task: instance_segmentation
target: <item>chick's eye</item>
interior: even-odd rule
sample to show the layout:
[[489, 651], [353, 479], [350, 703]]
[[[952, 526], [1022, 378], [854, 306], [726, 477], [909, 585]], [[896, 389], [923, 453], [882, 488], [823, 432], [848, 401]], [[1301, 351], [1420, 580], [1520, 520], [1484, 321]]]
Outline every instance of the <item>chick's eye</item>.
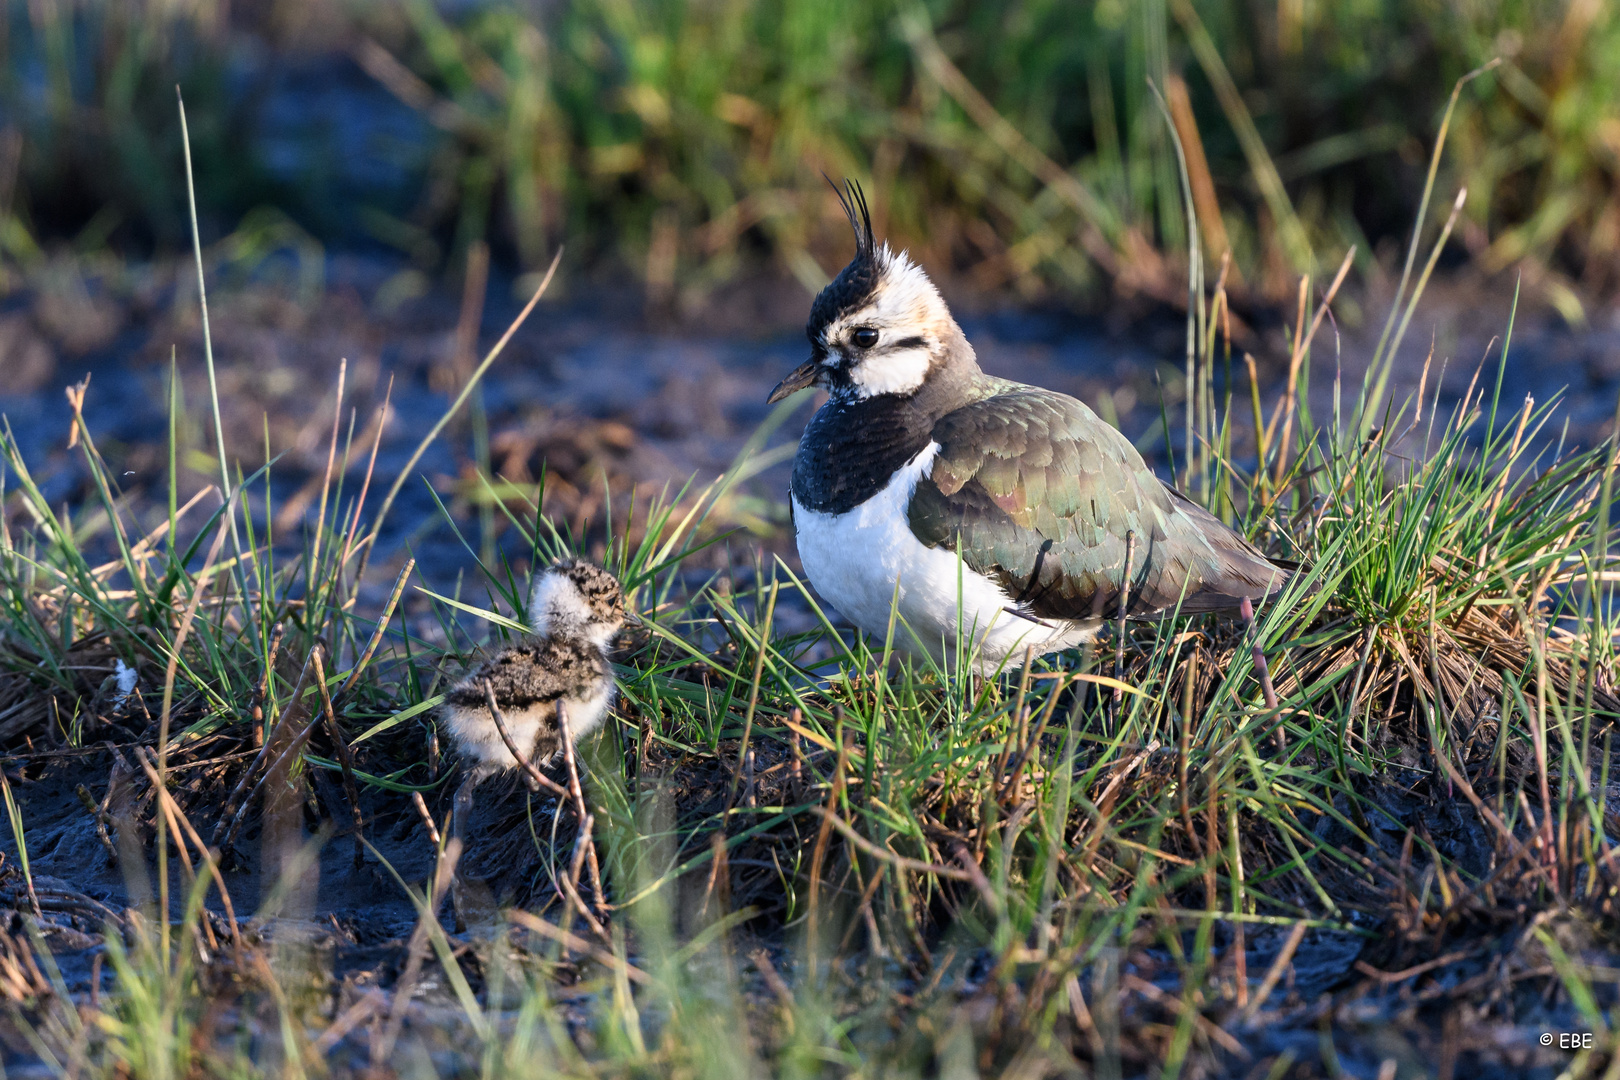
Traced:
[[855, 344], [862, 348], [869, 348], [875, 345], [879, 339], [879, 332], [875, 329], [868, 327], [858, 327], [852, 333], [852, 338]]

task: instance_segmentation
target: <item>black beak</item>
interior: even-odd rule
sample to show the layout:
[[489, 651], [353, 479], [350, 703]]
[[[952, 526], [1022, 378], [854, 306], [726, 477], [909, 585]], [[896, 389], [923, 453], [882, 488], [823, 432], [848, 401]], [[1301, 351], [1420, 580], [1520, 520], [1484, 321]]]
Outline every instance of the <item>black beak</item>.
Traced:
[[802, 364], [786, 376], [773, 390], [767, 398], [767, 404], [775, 404], [797, 392], [815, 384], [820, 371], [820, 364], [814, 358]]

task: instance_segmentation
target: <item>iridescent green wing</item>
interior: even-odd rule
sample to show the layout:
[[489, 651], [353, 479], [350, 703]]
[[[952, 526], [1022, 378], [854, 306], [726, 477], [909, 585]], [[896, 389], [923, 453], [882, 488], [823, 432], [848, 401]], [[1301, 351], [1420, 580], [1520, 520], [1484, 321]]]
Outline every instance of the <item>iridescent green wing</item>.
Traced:
[[1128, 440], [1076, 399], [1040, 389], [1004, 384], [1005, 390], [946, 415], [934, 426], [933, 439], [940, 447], [928, 474], [919, 480], [908, 512], [912, 532], [927, 546], [960, 550], [966, 565], [1000, 582], [1022, 611], [1051, 620], [1085, 620], [1117, 615], [1129, 537], [1133, 537], [1129, 614], [1144, 615], [1178, 606], [1185, 612], [1233, 608], [1242, 596], [1261, 597], [1278, 588], [1287, 575], [1219, 521], [1156, 479]]

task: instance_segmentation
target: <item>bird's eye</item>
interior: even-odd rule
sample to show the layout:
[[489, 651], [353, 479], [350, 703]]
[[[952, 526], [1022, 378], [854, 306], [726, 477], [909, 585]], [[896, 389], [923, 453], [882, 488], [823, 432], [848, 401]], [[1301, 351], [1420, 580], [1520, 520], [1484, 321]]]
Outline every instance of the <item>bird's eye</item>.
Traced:
[[875, 329], [868, 327], [860, 327], [853, 330], [852, 335], [853, 343], [862, 348], [869, 348], [875, 345], [879, 339], [879, 332]]

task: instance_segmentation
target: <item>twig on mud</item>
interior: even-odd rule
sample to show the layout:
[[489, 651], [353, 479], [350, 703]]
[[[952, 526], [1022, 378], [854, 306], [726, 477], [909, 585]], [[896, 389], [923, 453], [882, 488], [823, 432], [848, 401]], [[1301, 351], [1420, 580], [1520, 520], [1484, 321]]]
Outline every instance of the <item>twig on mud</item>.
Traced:
[[1290, 933], [1254, 995], [1240, 1014], [1242, 1021], [1246, 1023], [1254, 1016], [1276, 987], [1293, 957], [1309, 926], [1307, 919], [1295, 923]]
[[591, 846], [591, 831], [594, 825], [594, 815], [587, 815], [579, 821], [568, 876], [571, 895], [577, 895], [578, 886], [583, 868], [587, 849]]
[[372, 1015], [386, 1007], [388, 1003], [387, 995], [379, 989], [372, 989], [362, 996], [332, 1022], [310, 1046], [322, 1058], [338, 1045], [349, 1033]]
[[[592, 913], [581, 897], [568, 875], [564, 874], [559, 877], [558, 884], [569, 904], [576, 909], [597, 936], [608, 942], [612, 940], [603, 926]], [[576, 865], [577, 861], [578, 846], [580, 838], [576, 837]]]
[[629, 980], [645, 985], [651, 985], [655, 981], [651, 975], [626, 961], [564, 928], [555, 925], [534, 914], [517, 908], [506, 911], [507, 918], [518, 926], [556, 941], [566, 947], [585, 953], [597, 962], [613, 970], [623, 973]]
[[1448, 953], [1430, 960], [1396, 972], [1388, 972], [1382, 971], [1358, 959], [1354, 964], [1357, 971], [1378, 982], [1385, 984], [1401, 982], [1433, 970], [1476, 955], [1477, 950], [1467, 949]]
[[[122, 915], [99, 901], [82, 893], [47, 889], [40, 890], [37, 894], [42, 911], [60, 912], [71, 915], [76, 914], [89, 920], [112, 925], [121, 931], [126, 928], [126, 920]], [[26, 890], [20, 892], [0, 890], [0, 901], [14, 907], [19, 906], [27, 901]]]
[[1121, 979], [1121, 988], [1130, 989], [1180, 1015], [1186, 1015], [1197, 1029], [1228, 1052], [1245, 1061], [1251, 1060], [1251, 1056], [1247, 1049], [1230, 1034], [1206, 1018], [1194, 1007], [1136, 975], [1127, 973]]
[[928, 874], [952, 880], [974, 882], [974, 875], [967, 870], [954, 868], [947, 865], [930, 863], [900, 855], [879, 846], [860, 834], [835, 813], [821, 806], [811, 808], [827, 823], [863, 852], [902, 870]]
[[[768, 987], [777, 998], [782, 1007], [790, 1025], [797, 1006], [792, 990], [778, 971], [764, 947], [758, 947], [748, 954], [750, 959]], [[789, 1031], [790, 1036], [792, 1032], [791, 1025]]]
[[322, 699], [323, 715], [341, 765], [345, 795], [350, 804], [354, 827], [353, 850], [353, 866], [357, 869], [364, 865], [363, 830], [363, 818], [353, 772], [353, 757], [336, 718], [331, 698], [327, 692], [325, 669], [320, 655], [321, 649], [317, 648], [312, 656], [316, 672], [316, 684]]
[[109, 834], [108, 818], [103, 809], [98, 805], [85, 785], [79, 784], [76, 788], [76, 794], [93, 819], [98, 840], [107, 851], [110, 859], [114, 864], [117, 860], [117, 852]]
[[411, 795], [414, 806], [423, 820], [434, 848], [437, 849], [442, 843], [441, 835], [420, 791], [413, 791]]
[[585, 849], [596, 908], [598, 915], [605, 917], [607, 906], [603, 892], [598, 858], [588, 823], [593, 820], [586, 805], [576, 761], [572, 736], [569, 729], [564, 703], [560, 700], [556, 704], [558, 729], [569, 782], [569, 790], [573, 800], [577, 817], [586, 839]]
[[[158, 795], [165, 812], [178, 827], [176, 831], [177, 838], [183, 833], [196, 848], [213, 878], [225, 910], [234, 944], [239, 947], [241, 943], [240, 932], [232, 901], [217, 861], [217, 853], [206, 846], [201, 837], [175, 799], [160, 782], [154, 761], [150, 760], [151, 751], [142, 752], [143, 748], [137, 747], [135, 753], [150, 781], [157, 786]], [[176, 846], [183, 851], [183, 845]]]
[[954, 845], [957, 858], [967, 873], [967, 878], [994, 912], [1000, 912], [1003, 906], [996, 895], [981, 867], [966, 844], [958, 842]]
[[861, 894], [858, 906], [861, 921], [850, 920], [845, 933], [835, 951], [835, 955], [844, 955], [850, 944], [857, 928], [864, 924], [868, 932], [869, 945], [875, 958], [880, 960], [888, 958], [888, 951], [884, 945], [872, 911], [872, 901], [877, 890], [885, 879], [885, 874], [881, 871], [872, 874]]
[[1076, 1026], [1085, 1034], [1092, 1049], [1094, 1060], [1101, 1059], [1105, 1052], [1105, 1046], [1084, 996], [1077, 974], [1071, 972], [1064, 980], [1064, 989]]
[[[27, 751], [0, 754], [0, 763], [22, 762], [25, 766], [34, 762], [83, 758], [110, 751], [111, 743], [104, 741], [100, 744], [92, 747], [72, 747], [60, 749]], [[7, 714], [0, 714], [1, 719]]]

